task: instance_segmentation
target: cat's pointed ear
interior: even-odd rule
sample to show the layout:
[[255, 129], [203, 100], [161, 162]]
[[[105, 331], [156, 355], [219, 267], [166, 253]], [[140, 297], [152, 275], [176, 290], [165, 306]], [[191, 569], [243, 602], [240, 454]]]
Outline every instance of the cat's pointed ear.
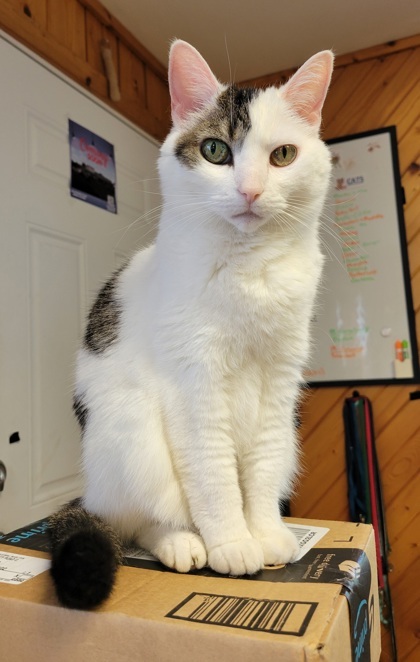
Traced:
[[175, 126], [182, 122], [189, 114], [202, 108], [212, 101], [222, 87], [199, 52], [189, 44], [181, 40], [175, 40], [171, 46], [169, 58], [169, 84], [171, 99], [172, 119]]
[[293, 109], [300, 117], [313, 126], [319, 128], [321, 121], [321, 113], [332, 75], [334, 57], [332, 52], [327, 50], [320, 52], [309, 59], [293, 76], [284, 87], [285, 98], [289, 102]]

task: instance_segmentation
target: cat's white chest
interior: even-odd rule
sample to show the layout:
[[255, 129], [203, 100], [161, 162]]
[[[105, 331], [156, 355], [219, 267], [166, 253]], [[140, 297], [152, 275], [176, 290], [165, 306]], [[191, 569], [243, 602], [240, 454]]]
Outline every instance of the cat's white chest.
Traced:
[[240, 350], [247, 346], [255, 354], [259, 353], [270, 362], [272, 352], [285, 348], [294, 337], [301, 339], [307, 332], [307, 322], [310, 316], [321, 269], [321, 260], [316, 256], [311, 258], [311, 263], [304, 265], [302, 261], [302, 255], [287, 259], [273, 258], [262, 261], [253, 268], [235, 270], [228, 267], [220, 269], [208, 286], [208, 307], [214, 314], [214, 323], [220, 326], [220, 333], [229, 335], [233, 342], [232, 352], [236, 344]]

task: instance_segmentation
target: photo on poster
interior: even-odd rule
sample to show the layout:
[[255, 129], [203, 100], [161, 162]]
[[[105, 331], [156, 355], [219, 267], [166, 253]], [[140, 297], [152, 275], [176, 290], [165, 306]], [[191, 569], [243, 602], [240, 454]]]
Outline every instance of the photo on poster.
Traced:
[[69, 136], [71, 171], [71, 177], [70, 190], [71, 196], [104, 209], [113, 213], [117, 213], [116, 191], [116, 173], [114, 147], [111, 143], [73, 121], [69, 119]]

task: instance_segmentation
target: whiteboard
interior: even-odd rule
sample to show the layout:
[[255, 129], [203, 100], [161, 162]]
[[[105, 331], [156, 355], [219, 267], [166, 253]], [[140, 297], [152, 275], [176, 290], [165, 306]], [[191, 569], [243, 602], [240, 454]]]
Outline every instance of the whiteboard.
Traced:
[[328, 141], [332, 155], [333, 178], [321, 234], [326, 263], [312, 326], [313, 349], [311, 361], [304, 377], [313, 385], [408, 383], [419, 381], [419, 369], [403, 210], [403, 192], [400, 181], [395, 126]]

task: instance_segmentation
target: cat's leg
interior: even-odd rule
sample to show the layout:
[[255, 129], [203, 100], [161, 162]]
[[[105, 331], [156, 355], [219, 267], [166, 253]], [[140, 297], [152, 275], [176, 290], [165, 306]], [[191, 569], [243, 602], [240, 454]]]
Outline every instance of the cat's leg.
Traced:
[[294, 406], [293, 387], [289, 386], [287, 394], [279, 398], [278, 393], [284, 393], [284, 380], [279, 377], [277, 386], [262, 395], [259, 429], [251, 444], [244, 450], [240, 458], [240, 466], [241, 484], [244, 497], [244, 513], [250, 532], [262, 545], [265, 565], [275, 565], [294, 561], [300, 549], [296, 539], [280, 518], [279, 500], [289, 496], [297, 469], [298, 449], [294, 421]]
[[105, 393], [101, 396], [97, 392], [90, 408], [85, 427], [83, 449], [86, 480], [85, 504], [88, 509], [104, 518], [125, 539], [135, 539], [137, 543], [158, 557], [164, 564], [181, 572], [187, 572], [193, 568], [201, 568], [207, 563], [207, 554], [202, 538], [192, 531], [193, 524], [186, 497], [173, 461], [168, 442], [168, 434], [158, 397], [154, 397], [150, 386], [152, 379], [148, 380], [145, 389], [141, 383], [135, 388], [103, 379]]
[[163, 563], [184, 573], [193, 567], [203, 567], [207, 557], [202, 539], [192, 531], [193, 525], [187, 499], [169, 448], [166, 429], [158, 399], [146, 392], [114, 384], [111, 393], [107, 392], [101, 401], [96, 394], [95, 406], [90, 407], [84, 434], [83, 447], [83, 459], [86, 480], [84, 502], [87, 509], [103, 518], [125, 539], [136, 539], [139, 544], [159, 557]]
[[167, 525], [159, 524], [144, 524], [141, 529], [137, 537], [138, 544], [148, 550], [155, 556], [165, 565], [182, 573], [186, 573], [193, 569], [200, 569], [206, 565], [207, 561], [207, 554], [203, 539], [196, 533], [190, 530], [184, 529], [175, 529]]
[[[217, 572], [234, 575], [253, 574], [262, 568], [264, 561], [261, 545], [251, 534], [244, 516], [241, 490], [239, 484], [236, 450], [231, 435], [231, 416], [228, 396], [224, 393], [220, 378], [197, 369], [188, 381], [195, 386], [185, 397], [184, 406], [186, 411], [185, 427], [181, 433], [174, 435], [174, 441], [179, 462], [179, 469], [182, 474], [182, 482], [194, 524], [205, 542], [208, 556], [208, 564]], [[187, 381], [185, 373], [183, 381]]]

